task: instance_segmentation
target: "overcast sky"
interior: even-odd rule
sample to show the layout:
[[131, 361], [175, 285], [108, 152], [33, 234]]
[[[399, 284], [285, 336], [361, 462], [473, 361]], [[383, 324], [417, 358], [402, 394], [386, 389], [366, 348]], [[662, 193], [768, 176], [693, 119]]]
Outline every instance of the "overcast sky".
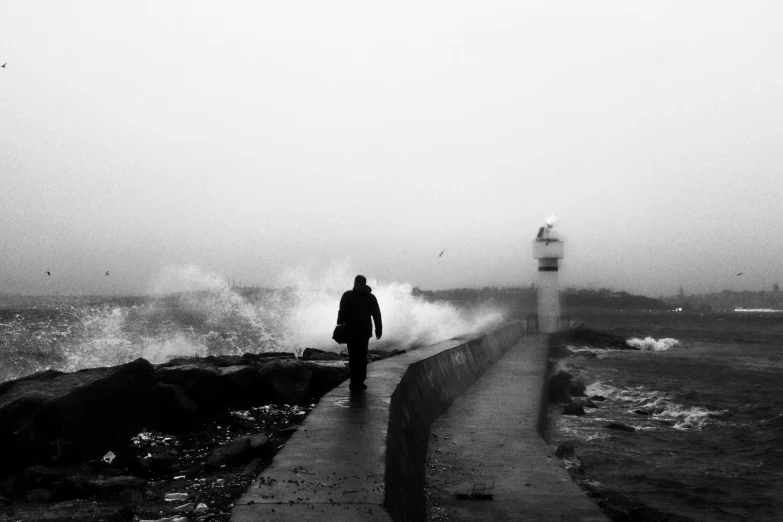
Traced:
[[424, 288], [529, 284], [537, 272], [530, 245], [538, 227], [553, 212], [567, 243], [561, 274], [563, 285], [606, 287], [654, 296], [730, 289], [766, 290], [783, 281], [783, 5], [778, 1], [576, 2], [377, 2], [51, 1], [3, 0], [0, 9], [0, 101], [0, 293], [144, 293], [164, 271], [192, 265], [249, 284], [276, 286], [291, 271], [315, 277], [336, 267], [386, 281], [406, 282]]

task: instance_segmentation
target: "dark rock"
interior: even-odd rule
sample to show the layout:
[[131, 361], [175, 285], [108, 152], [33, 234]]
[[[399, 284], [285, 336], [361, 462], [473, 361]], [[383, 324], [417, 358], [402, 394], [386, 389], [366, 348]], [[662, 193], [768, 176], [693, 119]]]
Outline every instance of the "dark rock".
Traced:
[[635, 412], [633, 413], [640, 415], [648, 416], [649, 414], [650, 413], [643, 410], [638, 409], [633, 411]]
[[132, 508], [111, 503], [75, 501], [66, 501], [54, 504], [34, 505], [25, 506], [23, 517], [13, 517], [14, 521], [18, 518], [26, 522], [80, 522], [109, 521], [116, 522], [133, 520]]
[[231, 366], [218, 368], [218, 386], [221, 402], [230, 409], [245, 409], [261, 403], [271, 403], [270, 398], [271, 393], [267, 386], [265, 377], [262, 373], [262, 367], [252, 366]]
[[252, 363], [238, 355], [215, 355], [204, 358], [204, 362], [208, 365], [221, 368], [222, 367], [249, 365]]
[[569, 373], [561, 370], [549, 377], [548, 381], [550, 385], [563, 386], [569, 386], [573, 380], [573, 376]]
[[567, 471], [573, 478], [582, 477], [584, 472], [583, 468], [583, 464], [576, 453], [576, 452], [563, 456], [563, 463]]
[[265, 454], [270, 448], [268, 444], [269, 440], [267, 436], [262, 434], [253, 434], [239, 437], [215, 449], [207, 458], [206, 466], [213, 469], [220, 468], [224, 466], [232, 466], [242, 464]]
[[93, 495], [97, 492], [97, 488], [91, 485], [86, 477], [78, 476], [71, 476], [63, 479], [56, 484], [51, 493], [52, 500], [57, 501], [69, 500], [89, 497]]
[[567, 441], [560, 444], [557, 448], [555, 452], [555, 456], [559, 458], [563, 458], [563, 457], [571, 455], [575, 453], [575, 444], [571, 441]]
[[255, 458], [246, 465], [242, 470], [241, 474], [247, 476], [255, 476], [259, 474], [264, 468], [262, 460], [258, 458]]
[[295, 354], [288, 352], [263, 352], [261, 353], [246, 353], [242, 355], [242, 359], [254, 363], [262, 363], [269, 360], [274, 359], [296, 359]]
[[309, 399], [313, 401], [317, 400], [347, 379], [349, 374], [348, 368], [344, 366], [328, 366], [312, 364], [312, 375], [310, 383], [309, 395]]
[[576, 404], [577, 404], [585, 408], [597, 408], [599, 407], [595, 404], [589, 399], [585, 398], [581, 398]]
[[569, 385], [571, 384], [572, 376], [568, 373], [564, 371], [561, 371], [556, 374], [549, 377], [548, 382], [549, 402], [554, 403], [570, 403], [572, 399], [568, 389]]
[[[188, 364], [178, 364], [178, 359], [155, 368], [142, 358], [121, 366], [88, 369], [72, 373], [47, 372], [0, 384], [0, 459], [7, 474], [18, 474], [20, 469], [38, 463], [55, 463], [59, 466], [82, 461], [97, 462], [106, 451], [119, 449], [128, 438], [143, 430], [177, 433], [195, 429], [210, 415], [230, 409], [242, 409], [263, 404], [308, 405], [344, 381], [349, 371], [342, 365], [327, 365], [295, 360], [289, 354], [273, 357], [262, 354], [246, 354], [242, 356], [183, 358]], [[131, 466], [130, 455], [115, 461], [115, 469]], [[101, 473], [107, 468], [99, 465], [93, 472]], [[51, 484], [63, 477], [54, 477], [45, 483]]]
[[209, 468], [220, 468], [224, 466], [233, 466], [247, 461], [252, 454], [251, 442], [249, 437], [245, 436], [235, 439], [214, 450], [207, 458], [206, 466]]
[[120, 494], [120, 499], [122, 503], [126, 506], [138, 506], [144, 502], [144, 495], [140, 490], [136, 489], [124, 489]]
[[261, 368], [264, 396], [268, 398], [263, 404], [284, 404], [307, 405], [311, 403], [311, 394], [310, 389], [315, 369], [321, 367], [316, 364], [297, 361], [275, 360], [265, 365]]
[[172, 384], [158, 383], [157, 385], [161, 392], [162, 406], [168, 414], [168, 418], [167, 423], [171, 432], [184, 432], [193, 429], [201, 424], [201, 417], [198, 408], [195, 403], [185, 392], [182, 387]]
[[89, 486], [93, 488], [100, 493], [105, 494], [115, 494], [127, 489], [139, 489], [146, 485], [147, 481], [141, 478], [133, 476], [116, 476], [118, 477], [100, 478], [95, 478], [88, 481]]
[[66, 473], [60, 470], [51, 469], [41, 465], [27, 467], [22, 474], [22, 478], [26, 489], [47, 488], [67, 475]]
[[604, 427], [604, 428], [609, 429], [620, 430], [618, 431], [635, 432], [636, 428], [620, 423], [611, 423], [605, 426]]
[[165, 363], [157, 366], [160, 368], [169, 368], [183, 366], [191, 366], [224, 367], [242, 365], [252, 365], [263, 364], [268, 361], [275, 359], [296, 359], [295, 354], [288, 352], [272, 352], [252, 353], [248, 352], [241, 355], [224, 355], [203, 357], [193, 356], [179, 356], [171, 358]]
[[126, 473], [121, 469], [113, 467], [108, 467], [104, 469], [98, 474], [102, 477], [118, 477]]
[[587, 386], [581, 381], [572, 381], [568, 386], [568, 390], [572, 397], [586, 397], [585, 391]]
[[558, 386], [556, 387], [549, 387], [549, 396], [548, 398], [550, 403], [565, 403], [567, 404], [572, 402], [572, 398], [566, 386]]
[[569, 349], [565, 344], [559, 343], [550, 347], [549, 357], [552, 358], [560, 359], [574, 356], [574, 352]]
[[594, 395], [588, 398], [593, 401], [605, 401], [606, 399], [604, 396], [600, 395]]
[[50, 498], [50, 494], [48, 490], [44, 488], [37, 488], [26, 492], [25, 494], [25, 498], [28, 502], [37, 503], [43, 503], [48, 502]]
[[183, 389], [190, 399], [192, 399], [201, 413], [212, 413], [226, 409], [221, 401], [220, 386], [218, 381], [219, 375], [217, 368], [202, 364], [186, 364], [184, 365], [158, 367], [155, 371], [155, 377], [160, 383], [176, 385]]
[[322, 361], [329, 360], [345, 360], [345, 357], [338, 353], [311, 348], [305, 348], [301, 357], [301, 360], [318, 360]]
[[0, 396], [4, 395], [10, 389], [23, 383], [31, 381], [38, 383], [46, 382], [64, 374], [64, 372], [53, 370], [47, 370], [39, 372], [14, 380], [0, 383]]
[[130, 436], [142, 427], [167, 430], [174, 415], [165, 409], [164, 392], [154, 380], [154, 367], [142, 358], [130, 363], [114, 367], [89, 369], [67, 374], [49, 375], [45, 381], [25, 380], [12, 381], [0, 398], [0, 425], [12, 428], [0, 430], [0, 459], [10, 470], [37, 462], [59, 461], [65, 463], [84, 459], [113, 446], [117, 441]]
[[144, 476], [157, 476], [165, 474], [171, 471], [176, 461], [176, 457], [168, 452], [161, 452], [159, 453], [150, 453], [149, 456], [140, 456], [136, 457], [129, 463], [128, 468], [132, 473]]
[[3, 479], [0, 483], [0, 494], [6, 497], [15, 497], [21, 494], [23, 490], [21, 481], [15, 476], [10, 476]]
[[10, 505], [11, 501], [1, 495], [0, 496], [0, 506], [6, 506]]
[[582, 416], [586, 414], [584, 409], [581, 405], [575, 404], [569, 404], [565, 406], [565, 407], [562, 413], [563, 415], [567, 415]]
[[269, 442], [269, 437], [265, 435], [261, 434], [254, 434], [249, 436], [250, 438], [250, 444], [252, 449], [255, 453], [259, 453], [266, 449]]
[[573, 329], [569, 330], [562, 335], [560, 340], [572, 344], [584, 345], [596, 348], [607, 349], [625, 349], [634, 350], [638, 349], [628, 345], [623, 337], [611, 333], [596, 331], [586, 328], [583, 324]]

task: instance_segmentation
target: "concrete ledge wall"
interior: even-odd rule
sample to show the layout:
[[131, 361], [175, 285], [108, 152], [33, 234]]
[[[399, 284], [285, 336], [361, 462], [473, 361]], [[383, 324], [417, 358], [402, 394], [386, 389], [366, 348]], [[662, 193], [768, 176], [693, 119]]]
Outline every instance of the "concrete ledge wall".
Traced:
[[[506, 351], [525, 335], [526, 323], [514, 323], [409, 365], [391, 397], [387, 436], [385, 480], [386, 491], [385, 507], [395, 521], [426, 520], [424, 492], [425, 463], [431, 424], [492, 365], [504, 355]], [[546, 414], [545, 401], [539, 423], [543, 422], [539, 429], [545, 428]]]

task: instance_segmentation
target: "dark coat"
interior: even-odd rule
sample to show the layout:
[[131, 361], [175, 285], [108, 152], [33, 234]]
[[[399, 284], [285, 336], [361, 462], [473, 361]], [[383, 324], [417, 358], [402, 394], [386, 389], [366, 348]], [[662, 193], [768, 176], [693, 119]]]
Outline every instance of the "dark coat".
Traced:
[[372, 294], [369, 286], [365, 285], [362, 287], [357, 287], [344, 293], [340, 301], [340, 308], [338, 313], [337, 324], [344, 324], [348, 327], [350, 336], [355, 336], [360, 338], [364, 337], [368, 338], [372, 336], [372, 320], [375, 324], [376, 337], [382, 335], [382, 323], [380, 310], [376, 297]]

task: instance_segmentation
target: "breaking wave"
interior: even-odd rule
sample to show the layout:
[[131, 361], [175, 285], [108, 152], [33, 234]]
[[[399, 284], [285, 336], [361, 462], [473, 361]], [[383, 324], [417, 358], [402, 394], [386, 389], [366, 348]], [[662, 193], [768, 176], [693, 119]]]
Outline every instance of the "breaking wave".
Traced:
[[628, 389], [624, 389], [605, 384], [600, 381], [596, 381], [587, 386], [586, 391], [587, 396], [600, 395], [620, 403], [624, 403], [629, 413], [640, 411], [655, 419], [670, 421], [675, 429], [682, 430], [701, 429], [710, 419], [728, 414], [728, 410], [712, 411], [700, 406], [686, 406], [675, 401], [673, 397], [668, 394], [653, 390], [649, 390], [644, 387], [639, 387]]
[[674, 346], [678, 346], [680, 344], [679, 340], [671, 338], [663, 338], [656, 340], [651, 337], [646, 337], [645, 339], [633, 338], [626, 341], [628, 345], [639, 349], [643, 351], [652, 351], [656, 352], [661, 351], [665, 351]]
[[[338, 351], [346, 347], [331, 340], [342, 293], [349, 288], [354, 278], [347, 270], [338, 270], [316, 279], [292, 272], [282, 277], [283, 289], [231, 288], [223, 278], [194, 266], [165, 269], [150, 286], [150, 296], [125, 300], [64, 301], [39, 307], [8, 311], [0, 320], [0, 382], [50, 368], [65, 371], [120, 364], [142, 357], [154, 363], [161, 363], [174, 356], [210, 355], [286, 351], [298, 354], [307, 347]], [[384, 329], [381, 341], [371, 340], [371, 349], [410, 349], [461, 336], [481, 333], [501, 323], [505, 316], [501, 310], [485, 307], [465, 309], [445, 302], [431, 302], [414, 294], [408, 283], [369, 281], [381, 307]]]

